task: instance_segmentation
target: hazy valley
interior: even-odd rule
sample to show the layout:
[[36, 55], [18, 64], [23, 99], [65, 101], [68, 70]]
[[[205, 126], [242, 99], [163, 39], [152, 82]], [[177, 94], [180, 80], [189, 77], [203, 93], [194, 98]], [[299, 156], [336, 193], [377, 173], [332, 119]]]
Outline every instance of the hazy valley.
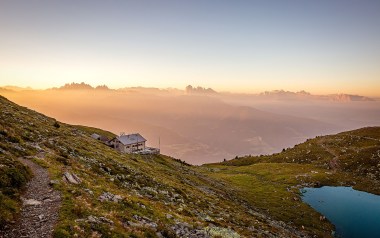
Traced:
[[[191, 91], [172, 89], [163, 90], [152, 88], [128, 88], [116, 90], [100, 87], [96, 89], [84, 84], [72, 84], [58, 89], [38, 90], [15, 88], [2, 89], [2, 94], [16, 102], [49, 115], [67, 123], [88, 125], [111, 131], [116, 134], [123, 132], [130, 133], [139, 132], [145, 136], [151, 146], [158, 147], [158, 141], [160, 137], [162, 153], [170, 155], [193, 164], [200, 164], [220, 161], [248, 154], [256, 155], [273, 153], [301, 142], [311, 137], [359, 128], [365, 126], [380, 125], [380, 101], [358, 96], [317, 96], [304, 93], [295, 93], [279, 91], [263, 94], [243, 94], [218, 93], [211, 89], [195, 88]], [[345, 98], [342, 102], [339, 98]]]

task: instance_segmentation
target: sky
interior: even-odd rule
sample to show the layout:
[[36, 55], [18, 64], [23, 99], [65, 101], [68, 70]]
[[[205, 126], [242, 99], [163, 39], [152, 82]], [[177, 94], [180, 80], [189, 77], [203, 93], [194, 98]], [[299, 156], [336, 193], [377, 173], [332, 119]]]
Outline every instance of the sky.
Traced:
[[277, 0], [256, 1], [252, 0], [190, 0], [133, 1], [121, 0], [102, 1], [94, 0], [23, 0], [0, 0], [0, 85], [30, 86], [34, 88], [49, 88], [72, 82], [85, 82], [94, 86], [104, 84], [112, 88], [137, 86], [165, 88], [169, 87], [184, 88], [188, 85], [210, 87], [219, 91], [256, 92], [279, 89], [294, 91], [304, 90], [314, 93], [348, 93], [369, 96], [380, 96], [380, 1], [358, 0]]

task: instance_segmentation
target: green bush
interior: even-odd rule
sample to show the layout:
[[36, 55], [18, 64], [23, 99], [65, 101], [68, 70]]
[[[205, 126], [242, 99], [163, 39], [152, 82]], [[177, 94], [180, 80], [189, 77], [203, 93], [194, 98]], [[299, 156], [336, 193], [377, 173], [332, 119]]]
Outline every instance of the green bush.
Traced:
[[8, 141], [14, 143], [20, 143], [21, 141], [22, 140], [18, 137], [12, 136], [8, 136]]
[[60, 129], [60, 125], [56, 120], [53, 125], [54, 127], [58, 129], [59, 127]]
[[6, 131], [4, 130], [0, 130], [0, 135], [7, 136], [8, 135]]
[[14, 187], [19, 188], [20, 188], [26, 184], [27, 182], [27, 175], [21, 171], [15, 168], [12, 168], [7, 171], [7, 174], [10, 178], [10, 186], [14, 188]]

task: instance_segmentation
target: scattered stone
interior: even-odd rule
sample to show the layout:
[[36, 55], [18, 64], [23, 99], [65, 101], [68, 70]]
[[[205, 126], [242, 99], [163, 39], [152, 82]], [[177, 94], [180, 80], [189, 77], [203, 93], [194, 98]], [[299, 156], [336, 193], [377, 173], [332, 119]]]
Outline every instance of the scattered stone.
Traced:
[[28, 200], [24, 200], [23, 204], [26, 206], [35, 206], [43, 204], [41, 202], [34, 199], [26, 199]]
[[87, 220], [89, 223], [100, 224], [108, 224], [113, 225], [114, 223], [113, 221], [107, 218], [103, 217], [99, 217], [91, 215], [89, 216], [88, 216]]
[[81, 183], [81, 179], [76, 175], [73, 173], [65, 172], [64, 175], [64, 179], [68, 182], [74, 184], [79, 184]]
[[50, 186], [52, 186], [56, 184], [59, 184], [59, 181], [57, 180], [50, 180], [49, 183]]
[[94, 194], [92, 190], [86, 188], [86, 189], [83, 190], [85, 191], [91, 195], [93, 195]]
[[102, 202], [107, 201], [116, 202], [116, 203], [122, 200], [123, 199], [120, 195], [116, 195], [109, 192], [105, 192], [99, 196], [98, 200], [100, 200]]
[[203, 221], [209, 222], [213, 222], [214, 220], [214, 219], [207, 215], [203, 218], [205, 220]]
[[175, 233], [177, 236], [178, 237], [189, 237], [206, 238], [211, 237], [202, 229], [197, 229], [193, 228], [190, 224], [183, 222], [177, 222], [175, 225], [171, 226], [171, 228]]
[[205, 230], [209, 236], [210, 235], [212, 237], [221, 237], [236, 238], [240, 238], [240, 235], [234, 231], [228, 228], [219, 227], [213, 226], [208, 226], [210, 227], [206, 227]]
[[[150, 219], [146, 217], [142, 217], [137, 215], [133, 215], [133, 218], [138, 221], [137, 226], [147, 226], [152, 228], [156, 228], [158, 227], [157, 223], [156, 223]], [[133, 222], [128, 222], [129, 225], [133, 225]], [[136, 227], [136, 222], [135, 225]]]

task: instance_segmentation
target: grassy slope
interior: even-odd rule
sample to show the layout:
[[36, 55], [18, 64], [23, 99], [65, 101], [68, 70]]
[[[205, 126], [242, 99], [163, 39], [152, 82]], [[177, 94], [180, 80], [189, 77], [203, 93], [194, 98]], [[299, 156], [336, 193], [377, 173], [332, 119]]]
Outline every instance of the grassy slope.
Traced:
[[327, 235], [332, 226], [327, 222], [318, 220], [320, 215], [308, 206], [300, 201], [299, 187], [307, 186], [340, 185], [347, 186], [352, 186], [357, 189], [380, 195], [380, 127], [370, 127], [329, 136], [319, 137], [310, 140], [277, 154], [264, 156], [248, 156], [217, 164], [204, 165], [201, 169], [204, 173], [215, 178], [222, 179], [228, 183], [240, 189], [240, 195], [252, 204], [276, 218], [306, 229], [323, 236]]
[[18, 144], [23, 143], [23, 140], [18, 133], [19, 132], [11, 127], [5, 126], [6, 122], [6, 117], [11, 115], [10, 112], [1, 106], [0, 123], [0, 228], [9, 222], [16, 219], [16, 215], [18, 214], [21, 203], [20, 198], [20, 194], [27, 181], [31, 176], [30, 170], [17, 161], [17, 157], [28, 155], [29, 151], [18, 147]]
[[[59, 222], [54, 233], [56, 237], [156, 237], [158, 232], [168, 237], [175, 237], [176, 225], [187, 223], [191, 229], [208, 230], [215, 235], [217, 231], [224, 237], [232, 237], [237, 234], [248, 237], [257, 236], [267, 237], [272, 236], [292, 237], [308, 233], [298, 231], [287, 225], [260, 214], [239, 196], [239, 192], [228, 185], [200, 173], [193, 167], [166, 156], [142, 156], [121, 154], [89, 137], [93, 132], [110, 136], [109, 132], [87, 127], [69, 125], [62, 123], [58, 123], [53, 119], [13, 103], [0, 96], [0, 130], [8, 132], [0, 134], [0, 165], [10, 161], [16, 166], [18, 171], [28, 177], [26, 168], [17, 163], [16, 158], [22, 156], [27, 157], [47, 168], [52, 178], [58, 182], [53, 186], [62, 192], [63, 199]], [[61, 180], [65, 171], [77, 174], [83, 182], [79, 185], [70, 184]], [[101, 202], [98, 198], [104, 191], [119, 195], [123, 198], [120, 202]], [[89, 216], [105, 217], [101, 222], [92, 222]], [[11, 200], [17, 201], [17, 193]], [[15, 202], [16, 209], [20, 204]], [[2, 190], [6, 187], [1, 183]]]
[[[31, 176], [29, 170], [20, 163], [12, 156], [4, 156], [1, 150], [0, 152], [0, 228], [9, 222], [15, 219], [18, 212], [21, 204], [20, 197], [20, 193], [25, 185], [27, 181]], [[3, 143], [4, 142], [0, 141], [0, 147], [3, 148]]]

